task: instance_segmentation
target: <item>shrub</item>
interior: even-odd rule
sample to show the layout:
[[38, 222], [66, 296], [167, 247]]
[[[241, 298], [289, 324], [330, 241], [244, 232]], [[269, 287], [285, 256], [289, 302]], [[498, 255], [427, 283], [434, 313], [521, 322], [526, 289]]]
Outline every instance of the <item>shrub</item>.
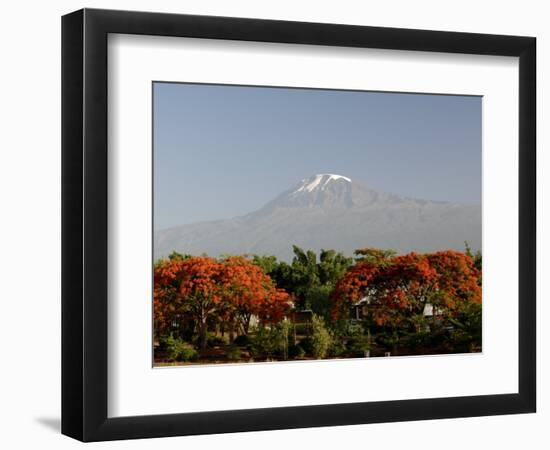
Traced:
[[381, 345], [385, 350], [391, 352], [393, 356], [397, 353], [399, 344], [400, 345], [401, 337], [395, 329], [393, 332], [389, 331], [388, 332], [377, 335], [376, 339], [377, 343]]
[[332, 342], [332, 338], [330, 334], [325, 325], [324, 320], [320, 317], [314, 314], [312, 318], [312, 332], [310, 337], [311, 343], [311, 352], [314, 357], [318, 359], [322, 359], [326, 356], [328, 352]]
[[251, 353], [254, 358], [271, 358], [275, 356], [285, 358], [285, 351], [288, 346], [288, 327], [284, 322], [278, 325], [264, 326], [258, 326], [255, 330], [251, 338], [250, 345]]
[[164, 340], [164, 342], [167, 354], [168, 360], [173, 361], [192, 361], [198, 359], [198, 353], [192, 345], [186, 342], [179, 339], [174, 338], [171, 336]]
[[347, 346], [348, 350], [353, 356], [358, 357], [364, 357], [366, 353], [371, 350], [371, 346], [368, 341], [368, 337], [363, 335], [355, 336], [350, 339]]
[[370, 346], [368, 344], [369, 339], [364, 333], [364, 329], [361, 324], [346, 322], [338, 322], [332, 333], [332, 340], [329, 352], [331, 356], [351, 355], [354, 356], [364, 356], [366, 351], [370, 350]]
[[337, 339], [333, 335], [331, 346], [330, 346], [328, 354], [331, 356], [335, 357], [339, 357], [346, 354], [347, 352], [347, 348], [345, 344], [341, 339]]
[[241, 359], [242, 353], [240, 348], [236, 345], [230, 345], [225, 348], [227, 358], [233, 360], [237, 360]]
[[450, 320], [453, 327], [452, 335], [452, 343], [455, 347], [455, 351], [462, 352], [472, 352], [481, 351], [482, 333], [482, 309], [481, 305], [473, 303], [466, 303], [457, 317]]

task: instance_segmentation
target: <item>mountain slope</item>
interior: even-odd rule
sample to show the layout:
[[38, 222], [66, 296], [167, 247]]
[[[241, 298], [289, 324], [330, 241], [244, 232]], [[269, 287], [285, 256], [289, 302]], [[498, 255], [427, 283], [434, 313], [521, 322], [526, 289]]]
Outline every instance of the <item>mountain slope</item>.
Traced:
[[163, 257], [174, 250], [184, 253], [197, 254], [206, 253], [213, 256], [225, 253], [232, 254], [250, 253], [275, 255], [284, 260], [290, 260], [292, 256], [292, 244], [308, 249], [335, 249], [351, 255], [355, 249], [365, 247], [392, 248], [401, 253], [414, 250], [421, 252], [453, 248], [462, 250], [466, 239], [473, 248], [481, 248], [481, 205], [469, 205], [413, 199], [374, 190], [363, 184], [343, 176], [330, 174], [320, 174], [305, 179], [258, 210], [247, 215], [225, 220], [212, 221], [180, 226], [155, 232], [155, 258]]

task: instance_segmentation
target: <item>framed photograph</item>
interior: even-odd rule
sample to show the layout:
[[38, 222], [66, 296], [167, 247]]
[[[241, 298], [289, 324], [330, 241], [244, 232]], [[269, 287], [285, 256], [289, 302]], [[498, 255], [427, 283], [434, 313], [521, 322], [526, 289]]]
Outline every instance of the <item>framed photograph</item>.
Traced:
[[62, 19], [62, 272], [62, 433], [83, 441], [94, 441], [535, 412], [536, 404], [536, 70], [536, 39], [524, 37], [232, 18], [83, 9]]

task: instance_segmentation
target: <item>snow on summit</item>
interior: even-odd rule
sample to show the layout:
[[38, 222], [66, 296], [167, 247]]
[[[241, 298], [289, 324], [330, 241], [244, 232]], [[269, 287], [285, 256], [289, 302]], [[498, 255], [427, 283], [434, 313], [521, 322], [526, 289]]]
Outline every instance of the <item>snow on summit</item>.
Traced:
[[323, 190], [331, 181], [335, 181], [341, 179], [351, 183], [351, 179], [347, 177], [339, 175], [333, 174], [318, 174], [311, 177], [302, 180], [302, 183], [298, 189], [294, 191], [294, 193], [303, 192], [311, 192], [316, 189]]

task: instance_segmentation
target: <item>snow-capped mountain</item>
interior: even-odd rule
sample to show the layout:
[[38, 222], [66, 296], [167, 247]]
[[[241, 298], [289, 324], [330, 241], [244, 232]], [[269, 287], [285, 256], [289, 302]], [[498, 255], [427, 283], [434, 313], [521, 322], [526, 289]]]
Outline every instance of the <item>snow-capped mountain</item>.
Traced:
[[325, 190], [328, 186], [333, 185], [332, 181], [336, 181], [340, 180], [349, 184], [351, 184], [351, 179], [347, 177], [339, 175], [331, 174], [318, 174], [314, 176], [307, 179], [302, 180], [298, 188], [293, 193], [306, 192], [311, 192], [316, 189], [321, 190]]
[[278, 207], [298, 207], [327, 206], [331, 205], [336, 207], [341, 206], [351, 206], [351, 195], [352, 183], [351, 179], [343, 176], [331, 174], [318, 174], [303, 180], [289, 190], [284, 192], [271, 202], [266, 205], [266, 207], [271, 207], [275, 205]]
[[404, 197], [372, 189], [362, 183], [341, 175], [329, 174], [318, 174], [303, 180], [278, 196], [260, 209], [244, 216], [229, 219], [185, 225], [155, 232], [154, 247], [155, 258], [163, 257], [175, 250], [183, 253], [198, 254], [206, 253], [210, 255], [251, 253], [262, 254], [271, 254], [288, 261], [292, 256], [292, 244], [308, 249], [336, 249], [350, 256], [355, 249], [367, 247], [391, 248], [401, 253], [414, 250], [420, 252], [444, 249], [463, 249], [465, 240], [474, 248], [481, 248], [481, 206], [429, 201]]

